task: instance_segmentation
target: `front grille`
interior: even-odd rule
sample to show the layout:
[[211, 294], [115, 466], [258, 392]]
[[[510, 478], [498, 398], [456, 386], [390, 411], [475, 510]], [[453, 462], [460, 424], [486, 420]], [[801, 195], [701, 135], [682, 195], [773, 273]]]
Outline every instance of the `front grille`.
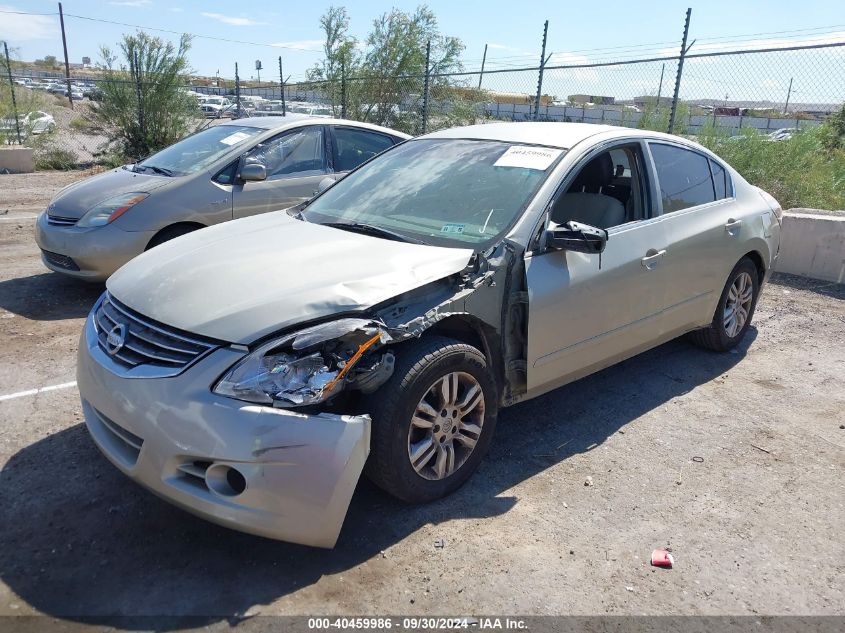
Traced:
[[79, 271], [80, 269], [73, 259], [67, 256], [48, 251], [42, 249], [42, 254], [46, 261], [60, 268], [71, 271]]
[[[216, 342], [184, 333], [146, 318], [119, 302], [107, 293], [96, 310], [95, 323], [100, 348], [121, 364], [129, 368], [141, 365], [148, 365], [172, 369], [180, 369], [197, 360], [217, 346]], [[122, 345], [115, 350], [115, 346], [107, 344], [108, 334], [119, 325], [123, 325], [125, 329], [125, 337]]]
[[48, 212], [47, 217], [47, 223], [51, 225], [58, 226], [73, 226], [78, 222], [79, 218], [73, 218], [53, 215]]

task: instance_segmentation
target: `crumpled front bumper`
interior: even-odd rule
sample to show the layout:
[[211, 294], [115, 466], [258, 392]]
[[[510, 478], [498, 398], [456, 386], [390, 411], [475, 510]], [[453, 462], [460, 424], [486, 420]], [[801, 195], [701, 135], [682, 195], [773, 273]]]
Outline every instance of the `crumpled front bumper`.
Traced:
[[229, 348], [219, 348], [173, 378], [126, 378], [117, 364], [98, 346], [92, 318], [89, 314], [78, 351], [77, 380], [87, 427], [97, 446], [118, 469], [159, 496], [196, 515], [234, 529], [276, 539], [331, 549], [335, 544], [369, 450], [370, 416], [311, 415], [241, 402], [211, 393], [215, 380], [244, 354]]

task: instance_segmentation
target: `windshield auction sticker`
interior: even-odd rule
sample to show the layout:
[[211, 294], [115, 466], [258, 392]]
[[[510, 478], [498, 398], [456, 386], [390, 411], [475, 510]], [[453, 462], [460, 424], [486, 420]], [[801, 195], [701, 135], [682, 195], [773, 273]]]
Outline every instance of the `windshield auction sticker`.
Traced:
[[233, 145], [249, 137], [249, 135], [243, 132], [236, 132], [220, 140], [220, 142], [226, 145]]
[[501, 167], [518, 167], [544, 171], [560, 156], [563, 150], [550, 148], [527, 146], [510, 146], [494, 164], [494, 166]]

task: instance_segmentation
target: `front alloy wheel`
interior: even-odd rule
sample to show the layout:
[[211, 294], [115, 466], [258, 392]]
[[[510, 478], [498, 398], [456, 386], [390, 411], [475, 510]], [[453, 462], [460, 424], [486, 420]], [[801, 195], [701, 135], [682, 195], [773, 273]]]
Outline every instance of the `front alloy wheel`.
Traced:
[[408, 456], [415, 471], [422, 477], [429, 480], [441, 480], [451, 475], [465, 463], [475, 448], [482, 432], [485, 408], [483, 388], [471, 374], [464, 372], [451, 372], [433, 383], [417, 405], [408, 434]]
[[363, 411], [372, 416], [371, 449], [365, 472], [374, 483], [394, 496], [411, 503], [422, 503], [448, 495], [462, 485], [473, 473], [487, 450], [495, 427], [497, 408], [496, 384], [483, 353], [473, 346], [433, 334], [395, 347], [396, 363], [393, 375], [379, 390], [363, 399]]

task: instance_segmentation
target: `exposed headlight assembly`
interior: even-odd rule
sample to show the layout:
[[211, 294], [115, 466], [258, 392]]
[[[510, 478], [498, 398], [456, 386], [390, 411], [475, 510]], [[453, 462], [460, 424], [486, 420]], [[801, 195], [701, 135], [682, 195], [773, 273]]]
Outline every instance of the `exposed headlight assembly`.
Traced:
[[392, 374], [394, 358], [392, 352], [375, 352], [392, 339], [383, 327], [371, 320], [347, 318], [311, 327], [270, 341], [256, 349], [232, 367], [216, 384], [213, 391], [218, 394], [244, 401], [287, 407], [313, 405], [324, 401], [343, 390], [344, 386], [354, 386], [362, 391], [369, 393], [385, 382]]
[[112, 197], [97, 204], [83, 215], [81, 219], [77, 222], [77, 226], [85, 228], [105, 225], [110, 223], [119, 217], [135, 205], [149, 196], [149, 193], [143, 192], [131, 192]]

